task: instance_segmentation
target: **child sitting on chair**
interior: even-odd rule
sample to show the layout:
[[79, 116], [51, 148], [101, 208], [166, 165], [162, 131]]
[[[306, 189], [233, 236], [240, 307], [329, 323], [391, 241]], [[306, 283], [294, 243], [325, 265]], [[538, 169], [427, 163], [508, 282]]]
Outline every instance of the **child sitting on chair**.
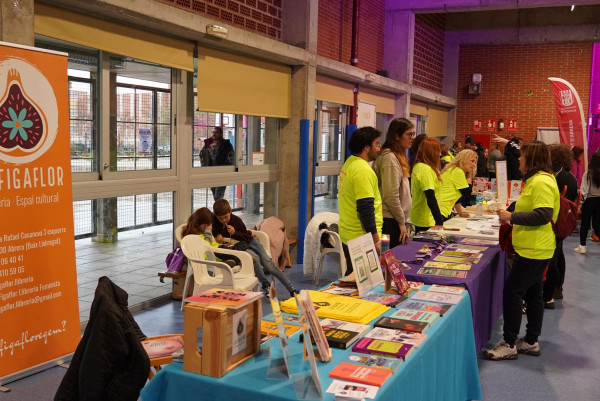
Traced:
[[232, 210], [228, 201], [224, 199], [219, 199], [214, 203], [213, 208], [214, 213], [212, 230], [217, 242], [222, 243], [228, 238], [246, 242], [248, 245], [247, 251], [253, 257], [254, 265], [254, 269], [256, 276], [262, 284], [263, 292], [267, 297], [269, 293], [270, 284], [265, 275], [263, 269], [267, 272], [275, 276], [286, 288], [293, 297], [297, 292], [293, 285], [281, 270], [277, 267], [260, 242], [251, 233], [240, 218], [232, 214]]
[[[218, 249], [220, 243], [216, 242], [212, 234], [212, 213], [209, 208], [204, 207], [198, 209], [192, 213], [188, 219], [186, 227], [182, 231], [182, 238], [188, 235], [199, 235], [210, 245]], [[219, 253], [215, 253], [216, 261], [222, 261], [233, 267], [240, 264], [240, 260], [236, 256]]]

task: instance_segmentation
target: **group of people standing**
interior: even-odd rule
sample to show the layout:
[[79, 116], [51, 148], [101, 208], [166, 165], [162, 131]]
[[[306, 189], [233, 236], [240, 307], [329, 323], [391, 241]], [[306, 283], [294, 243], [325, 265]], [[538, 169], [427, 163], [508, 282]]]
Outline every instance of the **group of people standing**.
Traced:
[[[453, 207], [460, 216], [469, 216], [461, 208], [459, 201], [471, 194], [473, 178], [483, 169], [489, 174], [487, 156], [483, 148], [471, 139], [467, 139], [467, 147], [452, 154], [436, 139], [422, 135], [415, 137], [414, 125], [408, 119], [400, 118], [391, 121], [384, 143], [380, 144], [381, 132], [371, 127], [360, 128], [353, 133], [348, 144], [352, 154], [343, 165], [339, 179], [339, 228], [349, 272], [353, 271], [347, 244], [349, 240], [370, 232], [379, 252], [381, 234], [390, 235], [390, 248], [405, 243], [410, 239], [409, 221], [417, 232], [440, 226], [451, 216]], [[557, 238], [552, 225], [557, 219], [560, 208], [560, 190], [566, 187], [566, 198], [575, 201], [577, 197], [577, 178], [569, 171], [573, 165], [573, 153], [567, 145], [548, 145], [536, 140], [524, 144], [520, 138], [500, 139], [489, 157], [498, 160], [502, 155], [499, 148], [503, 147], [510, 180], [522, 179], [525, 183], [521, 196], [508, 210], [498, 209], [497, 213], [501, 221], [512, 225], [512, 239], [515, 252], [511, 269], [504, 290], [504, 339], [497, 346], [483, 353], [491, 360], [516, 359], [519, 353], [537, 356], [541, 354], [538, 339], [541, 333], [544, 308], [558, 291], [562, 294], [562, 285], [565, 274], [565, 264], [561, 238]], [[574, 251], [585, 254], [585, 241], [593, 214], [600, 218], [600, 149], [593, 154], [587, 170], [581, 177], [581, 193], [585, 200], [582, 205], [581, 245]], [[526, 303], [527, 329], [524, 337], [519, 337], [524, 302]], [[446, 166], [440, 167], [443, 158]]]

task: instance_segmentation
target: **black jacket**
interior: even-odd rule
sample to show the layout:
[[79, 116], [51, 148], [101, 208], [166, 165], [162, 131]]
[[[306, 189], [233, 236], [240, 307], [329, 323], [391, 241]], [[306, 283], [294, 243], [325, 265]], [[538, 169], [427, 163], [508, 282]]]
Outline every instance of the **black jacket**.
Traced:
[[127, 307], [128, 294], [106, 277], [100, 277], [91, 308], [89, 321], [82, 338], [76, 349], [72, 360], [55, 396], [55, 401], [114, 401], [136, 401], [148, 377], [150, 366], [150, 360], [141, 343], [145, 337]]
[[505, 147], [504, 154], [506, 159], [507, 171], [507, 180], [518, 180], [522, 179], [519, 167], [520, 148], [517, 141], [512, 140], [507, 143]]
[[577, 181], [573, 174], [570, 171], [563, 168], [559, 170], [559, 172], [556, 176], [557, 183], [559, 190], [561, 194], [565, 186], [567, 187], [565, 198], [574, 202], [576, 201], [577, 197]]

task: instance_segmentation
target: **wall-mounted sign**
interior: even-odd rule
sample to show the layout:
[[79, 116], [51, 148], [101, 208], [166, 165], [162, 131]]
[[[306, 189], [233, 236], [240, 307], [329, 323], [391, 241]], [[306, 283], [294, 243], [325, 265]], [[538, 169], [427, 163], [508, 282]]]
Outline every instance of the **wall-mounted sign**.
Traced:
[[482, 130], [482, 120], [480, 119], [474, 119], [473, 122], [473, 131], [478, 132]]
[[488, 119], [487, 122], [487, 131], [490, 132], [495, 132], [496, 130], [496, 120], [492, 119]]
[[515, 119], [510, 119], [508, 122], [508, 131], [511, 132], [517, 132], [518, 129], [517, 124], [517, 120]]

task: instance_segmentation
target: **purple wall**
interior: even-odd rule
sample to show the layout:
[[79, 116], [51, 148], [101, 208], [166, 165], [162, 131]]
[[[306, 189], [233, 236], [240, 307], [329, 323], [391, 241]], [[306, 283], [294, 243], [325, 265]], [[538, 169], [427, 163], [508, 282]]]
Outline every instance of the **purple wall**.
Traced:
[[594, 43], [593, 48], [591, 71], [590, 98], [589, 107], [589, 115], [596, 117], [592, 119], [592, 123], [588, 130], [588, 161], [591, 156], [600, 146], [600, 131], [594, 130], [594, 125], [596, 125], [600, 128], [600, 122], [595, 120], [600, 119], [600, 43]]

